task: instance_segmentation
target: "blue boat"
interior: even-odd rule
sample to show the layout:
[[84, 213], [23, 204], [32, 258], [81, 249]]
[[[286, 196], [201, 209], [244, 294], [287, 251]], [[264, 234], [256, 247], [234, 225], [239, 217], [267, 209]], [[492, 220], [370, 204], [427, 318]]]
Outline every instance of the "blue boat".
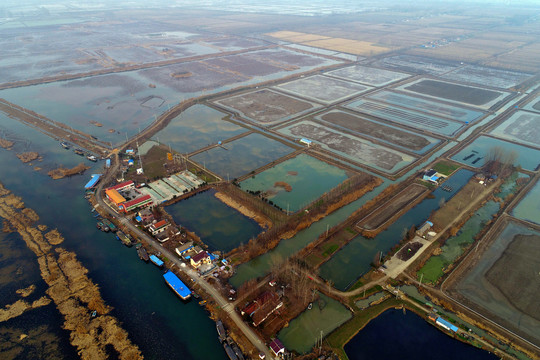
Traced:
[[163, 276], [165, 280], [168, 285], [180, 298], [184, 300], [188, 300], [190, 298], [191, 294], [191, 290], [172, 272], [171, 271], [167, 271]]
[[99, 181], [102, 174], [92, 174], [91, 177], [90, 181], [85, 185], [85, 189], [90, 189], [94, 187]]
[[155, 255], [150, 255], [150, 261], [154, 264], [159, 267], [162, 267], [164, 263], [164, 262]]

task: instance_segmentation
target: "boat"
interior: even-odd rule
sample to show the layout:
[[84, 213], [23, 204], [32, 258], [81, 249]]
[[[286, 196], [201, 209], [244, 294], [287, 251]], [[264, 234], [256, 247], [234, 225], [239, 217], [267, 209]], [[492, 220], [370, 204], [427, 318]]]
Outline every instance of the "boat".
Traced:
[[174, 273], [169, 270], [163, 276], [168, 286], [183, 300], [188, 300], [191, 296], [191, 291]]
[[101, 221], [98, 221], [96, 225], [96, 227], [100, 230], [104, 232], [109, 232], [110, 230], [110, 228]]
[[164, 263], [164, 262], [155, 255], [150, 255], [150, 261], [154, 264], [159, 267], [162, 267]]
[[68, 143], [64, 142], [61, 142], [60, 144], [64, 149], [68, 149], [70, 148]]
[[224, 348], [230, 360], [238, 360], [238, 358], [233, 350], [228, 343], [223, 343]]
[[130, 238], [125, 234], [121, 231], [117, 231], [116, 236], [125, 246], [131, 247], [133, 244]]
[[205, 300], [201, 300], [200, 302], [199, 300], [199, 305], [202, 306], [206, 305], [207, 301]]
[[141, 243], [138, 243], [136, 247], [139, 258], [144, 261], [147, 262], [149, 261], [149, 257], [147, 252], [145, 248], [143, 247]]
[[310, 302], [307, 309], [310, 310], [312, 309], [313, 304], [311, 303]]
[[91, 177], [90, 182], [89, 180], [85, 186], [85, 188], [86, 190], [91, 189], [98, 183], [102, 175], [103, 174], [92, 174]]
[[87, 159], [93, 162], [97, 162], [97, 157], [93, 155], [87, 155], [87, 157], [86, 155]]
[[106, 219], [102, 219], [102, 223], [109, 228], [111, 232], [116, 232], [118, 230], [117, 228], [110, 220]]
[[95, 309], [93, 312], [92, 310], [91, 317], [93, 318], [97, 316], [97, 312]]
[[78, 148], [76, 149], [74, 149], [75, 154], [82, 156], [84, 156], [84, 151], [82, 149]]
[[221, 320], [218, 320], [216, 323], [216, 328], [220, 342], [224, 342], [227, 336], [224, 326]]

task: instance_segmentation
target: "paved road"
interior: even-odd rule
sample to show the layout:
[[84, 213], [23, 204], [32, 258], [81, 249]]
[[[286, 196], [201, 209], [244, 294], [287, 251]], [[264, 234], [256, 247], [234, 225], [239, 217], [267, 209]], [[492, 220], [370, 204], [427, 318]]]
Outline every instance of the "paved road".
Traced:
[[[100, 208], [114, 217], [123, 225], [129, 228], [131, 232], [139, 238], [144, 240], [157, 251], [162, 253], [176, 265], [177, 269], [190, 277], [197, 284], [203, 288], [229, 316], [233, 320], [237, 326], [249, 340], [258, 350], [266, 354], [266, 359], [272, 359], [274, 358], [266, 345], [252, 329], [246, 324], [235, 310], [233, 304], [229, 303], [220, 293], [193, 269], [189, 267], [178, 258], [177, 255], [165, 248], [158, 242], [147, 234], [143, 232], [130, 221], [126, 218], [118, 215], [115, 211], [110, 208], [99, 195], [106, 181], [107, 175], [96, 190], [96, 199]], [[118, 165], [115, 163], [108, 174], [114, 174]]]

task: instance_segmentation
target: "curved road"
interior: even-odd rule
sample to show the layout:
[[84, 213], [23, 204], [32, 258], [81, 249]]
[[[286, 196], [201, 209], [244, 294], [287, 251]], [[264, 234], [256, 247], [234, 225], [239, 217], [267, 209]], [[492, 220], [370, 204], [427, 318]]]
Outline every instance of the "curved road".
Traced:
[[140, 239], [143, 239], [157, 251], [161, 252], [176, 265], [177, 269], [193, 279], [195, 283], [201, 286], [229, 316], [235, 323], [240, 330], [258, 350], [266, 354], [266, 359], [272, 359], [274, 358], [265, 344], [253, 330], [246, 324], [235, 310], [233, 304], [229, 303], [219, 292], [194, 270], [187, 266], [173, 253], [165, 248], [158, 242], [147, 234], [143, 232], [125, 217], [119, 215], [106, 204], [100, 195], [104, 185], [115, 172], [117, 171], [119, 164], [116, 158], [114, 164], [109, 170], [107, 174], [96, 189], [96, 199], [99, 207], [125, 226]]

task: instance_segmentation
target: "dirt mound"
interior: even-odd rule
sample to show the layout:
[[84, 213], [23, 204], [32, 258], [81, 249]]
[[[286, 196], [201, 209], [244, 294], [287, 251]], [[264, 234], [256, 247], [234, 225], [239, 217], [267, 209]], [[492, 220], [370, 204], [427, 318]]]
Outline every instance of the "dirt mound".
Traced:
[[40, 157], [39, 153], [35, 152], [24, 152], [26, 153], [17, 154], [16, 156], [24, 163], [28, 163], [39, 158]]
[[69, 177], [74, 175], [81, 174], [85, 171], [90, 168], [82, 163], [81, 163], [70, 169], [67, 169], [62, 167], [49, 171], [48, 174], [51, 178], [55, 179], [61, 179], [65, 177]]
[[278, 181], [274, 183], [274, 187], [280, 187], [285, 189], [285, 191], [290, 192], [292, 191], [292, 186], [289, 184], [285, 182], [281, 181]]
[[14, 142], [4, 139], [0, 139], [0, 147], [7, 149], [10, 149], [14, 144]]

